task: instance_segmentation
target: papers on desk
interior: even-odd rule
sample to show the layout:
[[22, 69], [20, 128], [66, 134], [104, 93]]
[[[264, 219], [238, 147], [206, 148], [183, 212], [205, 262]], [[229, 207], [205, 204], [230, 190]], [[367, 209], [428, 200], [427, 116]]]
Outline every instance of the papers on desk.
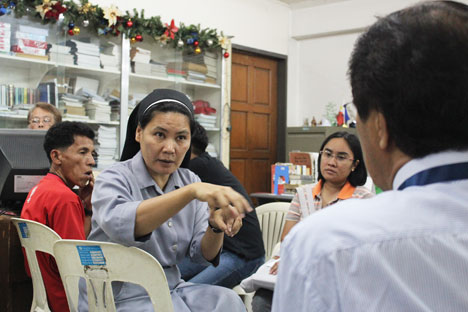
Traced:
[[277, 275], [273, 275], [269, 273], [270, 269], [279, 259], [270, 259], [265, 263], [261, 266], [259, 268], [254, 274], [247, 278], [242, 281], [240, 285], [246, 292], [251, 292], [255, 291], [260, 288], [266, 288], [264, 289], [274, 290], [277, 278]]

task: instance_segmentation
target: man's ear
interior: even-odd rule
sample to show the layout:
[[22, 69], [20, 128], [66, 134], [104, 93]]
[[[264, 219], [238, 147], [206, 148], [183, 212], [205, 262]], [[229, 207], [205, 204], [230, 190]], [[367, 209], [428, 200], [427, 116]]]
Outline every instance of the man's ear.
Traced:
[[61, 165], [62, 161], [62, 156], [60, 150], [57, 149], [53, 149], [50, 153], [51, 160], [53, 164], [57, 165]]
[[377, 111], [375, 121], [374, 119], [376, 132], [378, 136], [378, 145], [380, 149], [385, 150], [389, 147], [390, 144], [389, 139], [389, 135], [387, 126], [385, 118], [382, 113], [378, 112]]
[[141, 138], [143, 129], [142, 129], [140, 125], [138, 125], [135, 133], [135, 138], [136, 142], [140, 143]]

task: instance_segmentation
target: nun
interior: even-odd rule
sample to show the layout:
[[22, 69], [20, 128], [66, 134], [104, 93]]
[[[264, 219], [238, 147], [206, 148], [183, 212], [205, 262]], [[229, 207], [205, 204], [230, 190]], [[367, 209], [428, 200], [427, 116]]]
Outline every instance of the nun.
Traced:
[[[128, 122], [127, 135], [121, 161], [101, 172], [95, 183], [92, 199], [93, 212], [92, 227], [88, 240], [113, 242], [128, 246], [135, 246], [152, 254], [160, 263], [164, 269], [170, 289], [175, 312], [188, 311], [246, 311], [244, 306], [238, 295], [230, 289], [218, 286], [188, 283], [182, 280], [177, 264], [186, 257], [197, 263], [218, 265], [224, 233], [232, 237], [238, 232], [242, 224], [242, 217], [252, 209], [242, 195], [230, 188], [201, 182], [197, 175], [182, 167], [187, 166], [190, 156], [191, 133], [194, 125], [193, 106], [187, 96], [177, 91], [166, 89], [156, 89], [142, 100], [132, 113]], [[119, 282], [112, 286], [118, 311], [152, 311], [150, 299], [143, 288], [135, 284]]]

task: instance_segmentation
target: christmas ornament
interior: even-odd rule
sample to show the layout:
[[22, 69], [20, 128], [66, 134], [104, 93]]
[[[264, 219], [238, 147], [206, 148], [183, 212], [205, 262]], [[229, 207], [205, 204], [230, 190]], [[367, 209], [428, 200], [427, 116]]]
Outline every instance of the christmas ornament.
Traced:
[[83, 23], [83, 27], [88, 27], [89, 25], [89, 20], [84, 20]]
[[164, 33], [165, 36], [169, 37], [174, 40], [175, 36], [175, 33], [177, 33], [179, 29], [179, 28], [175, 26], [174, 19], [173, 20], [172, 18], [171, 23], [169, 26], [167, 23], [165, 23], [166, 29]]
[[80, 28], [76, 26], [74, 27], [73, 28], [73, 32], [75, 35], [79, 35], [80, 31]]
[[2, 7], [0, 9], [0, 16], [5, 15], [7, 12], [6, 8]]
[[194, 51], [196, 55], [197, 54], [200, 54], [201, 52], [201, 48], [200, 47], [196, 47]]
[[231, 55], [227, 52], [226, 52], [223, 54], [224, 58], [227, 58]]
[[193, 44], [195, 47], [198, 47], [199, 43], [198, 41], [194, 41]]
[[126, 24], [128, 28], [131, 28], [133, 26], [133, 22], [130, 20], [128, 20]]
[[83, 14], [86, 14], [91, 11], [91, 12], [95, 12], [96, 9], [90, 5], [92, 4], [90, 3], [85, 3], [80, 9], [79, 7], [79, 12]]
[[212, 46], [213, 42], [213, 40], [211, 39], [207, 39], [206, 43], [208, 47], [209, 46]]
[[187, 40], [187, 44], [192, 45], [194, 41], [193, 38], [188, 38]]
[[135, 37], [136, 41], [140, 41], [139, 42], [143, 41], [143, 39], [142, 35], [136, 35]]
[[71, 21], [68, 25], [69, 29], [73, 29], [75, 26], [76, 25], [72, 22]]
[[43, 4], [41, 5], [37, 5], [36, 8], [36, 12], [37, 12], [41, 15], [42, 19], [53, 19], [58, 20], [60, 15], [60, 14], [64, 13], [67, 9], [63, 7], [60, 1], [58, 1], [44, 0]]
[[134, 37], [133, 36], [130, 40], [133, 45], [136, 41], [136, 38]]
[[68, 31], [68, 35], [73, 36], [75, 34], [73, 30], [74, 29], [69, 29]]
[[184, 46], [184, 43], [180, 38], [177, 43], [177, 45], [180, 49], [181, 48]]
[[120, 10], [115, 6], [112, 4], [111, 6], [104, 9], [104, 18], [108, 20], [108, 25], [109, 27], [116, 24], [117, 21], [117, 17], [120, 17], [122, 14]]
[[11, 9], [14, 9], [16, 5], [13, 1], [10, 1], [9, 6], [7, 6]]

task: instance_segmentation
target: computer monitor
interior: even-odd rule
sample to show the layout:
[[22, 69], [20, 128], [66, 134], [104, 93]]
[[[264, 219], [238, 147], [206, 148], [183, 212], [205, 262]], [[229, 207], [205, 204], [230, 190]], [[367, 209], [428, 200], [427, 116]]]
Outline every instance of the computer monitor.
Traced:
[[16, 212], [20, 211], [30, 189], [35, 186], [44, 175], [46, 175], [50, 167], [49, 161], [43, 148], [43, 144], [46, 131], [25, 129], [0, 129], [0, 204], [2, 209], [11, 210]]

